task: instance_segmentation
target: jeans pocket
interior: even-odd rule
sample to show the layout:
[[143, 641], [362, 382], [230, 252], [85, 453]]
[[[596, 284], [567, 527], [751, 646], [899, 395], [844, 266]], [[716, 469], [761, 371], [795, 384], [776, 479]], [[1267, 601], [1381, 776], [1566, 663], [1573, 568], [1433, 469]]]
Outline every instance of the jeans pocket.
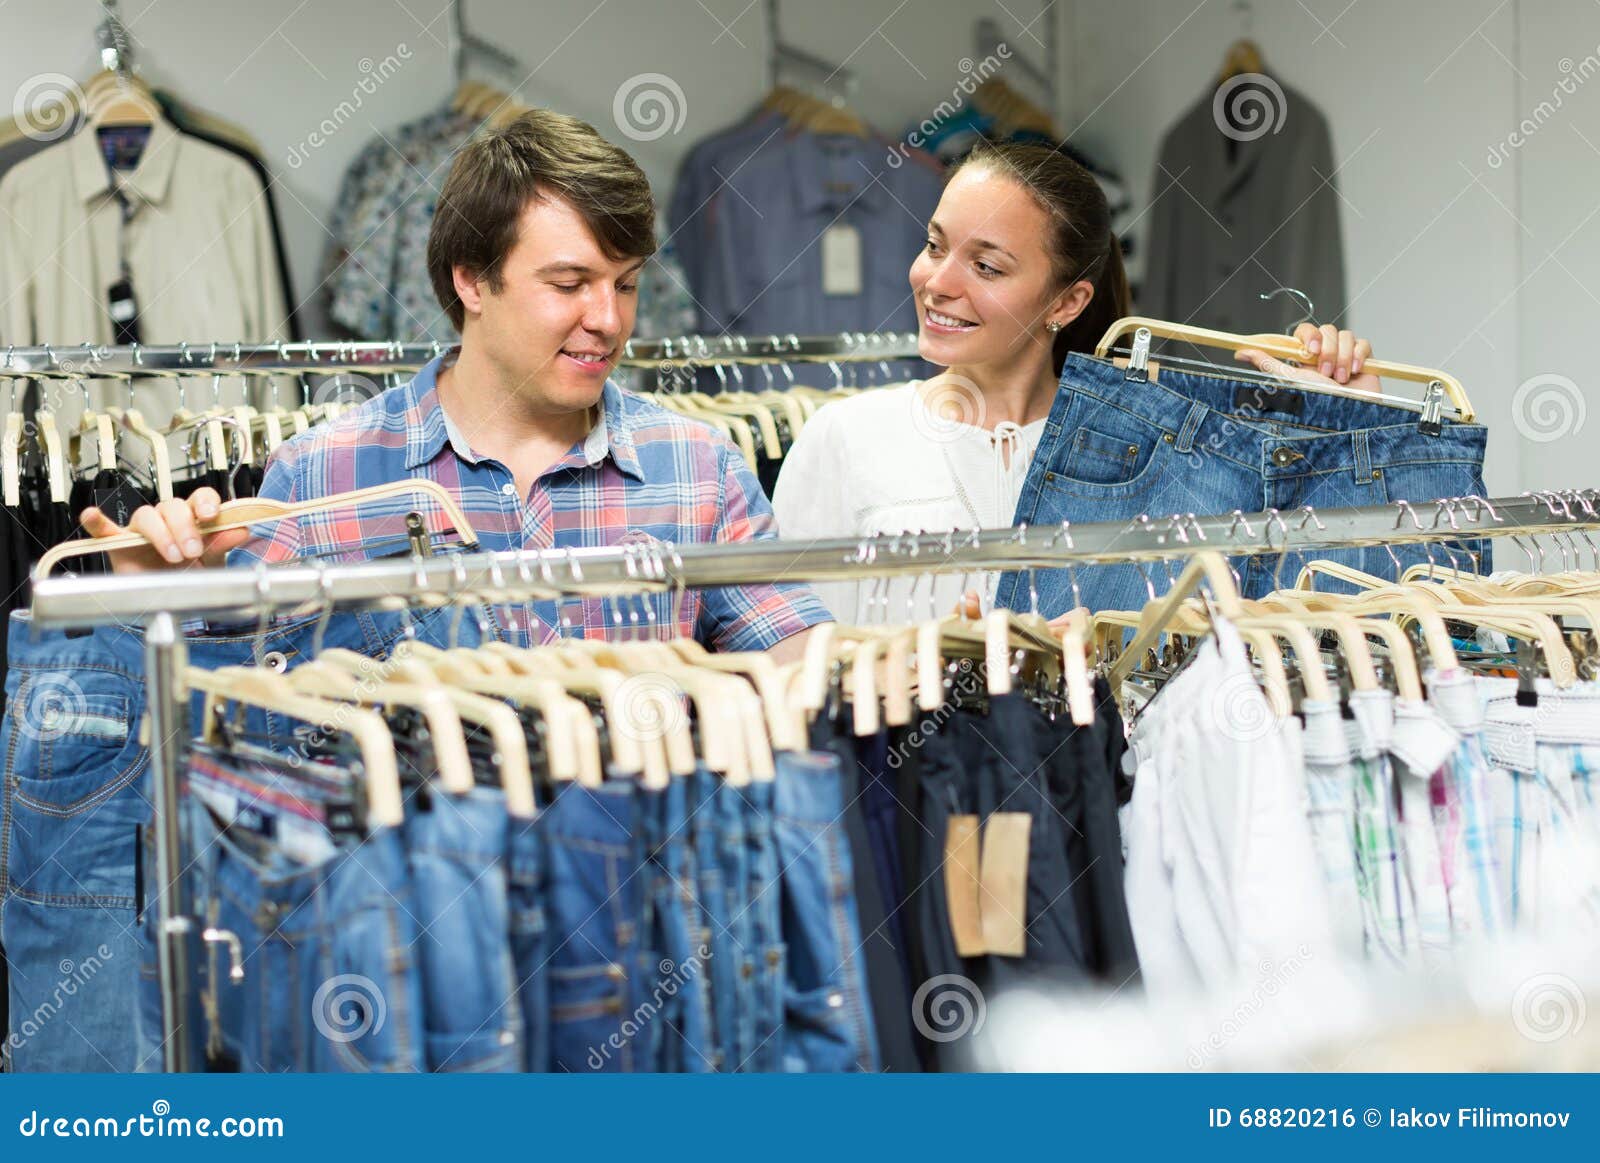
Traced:
[[639, 1056], [631, 1041], [637, 1033], [631, 1016], [625, 1021], [628, 994], [627, 973], [621, 965], [603, 964], [581, 967], [551, 969], [548, 973], [551, 1041], [551, 1068], [556, 1071], [589, 1072], [628, 1072], [639, 1068], [635, 1064]]
[[852, 1035], [847, 1003], [843, 990], [831, 985], [807, 991], [788, 990], [784, 1000], [784, 1023], [782, 1031], [782, 1069], [787, 1072], [826, 1073], [850, 1072], [857, 1069], [859, 1054]]
[[143, 768], [143, 749], [138, 740], [138, 700], [142, 699], [142, 685], [111, 672], [73, 672], [25, 667], [9, 709], [8, 771], [14, 777], [19, 799], [42, 813], [66, 817], [93, 809], [133, 780]]

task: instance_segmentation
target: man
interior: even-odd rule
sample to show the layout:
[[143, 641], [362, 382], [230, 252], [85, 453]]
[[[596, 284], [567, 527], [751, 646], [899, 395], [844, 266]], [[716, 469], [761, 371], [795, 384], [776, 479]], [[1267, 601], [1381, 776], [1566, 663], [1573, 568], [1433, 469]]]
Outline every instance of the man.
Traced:
[[[462, 336], [459, 349], [429, 363], [409, 382], [280, 447], [268, 465], [260, 495], [292, 503], [411, 477], [431, 478], [455, 495], [485, 550], [605, 546], [637, 541], [742, 542], [776, 535], [771, 508], [755, 477], [730, 442], [712, 430], [617, 389], [608, 379], [633, 328], [639, 270], [655, 250], [653, 201], [646, 178], [633, 160], [582, 121], [537, 109], [468, 143], [456, 158], [440, 197], [429, 239], [428, 262], [436, 296]], [[363, 556], [363, 545], [395, 539], [403, 511], [415, 503], [279, 522], [269, 536], [253, 540], [247, 529], [203, 536], [196, 524], [218, 512], [219, 494], [204, 488], [190, 498], [142, 508], [128, 522], [152, 547], [112, 554], [116, 571], [285, 560], [304, 555]], [[770, 650], [780, 662], [800, 657], [805, 629], [830, 617], [808, 589], [794, 585], [765, 585], [692, 592], [683, 603], [676, 630], [722, 650]], [[81, 515], [86, 530], [97, 537], [120, 531], [112, 520], [92, 507]], [[609, 602], [584, 602], [585, 629], [604, 631]], [[554, 615], [542, 613], [526, 637], [534, 643], [555, 635]]]

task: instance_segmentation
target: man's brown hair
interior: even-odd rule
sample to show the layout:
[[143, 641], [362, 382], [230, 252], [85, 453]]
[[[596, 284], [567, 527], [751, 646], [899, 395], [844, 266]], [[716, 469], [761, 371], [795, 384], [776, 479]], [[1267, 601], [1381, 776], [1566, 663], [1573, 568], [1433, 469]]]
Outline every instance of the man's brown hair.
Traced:
[[466, 312], [455, 290], [451, 268], [459, 264], [475, 272], [497, 294], [502, 286], [502, 263], [517, 239], [520, 216], [530, 199], [559, 197], [577, 209], [610, 259], [647, 258], [656, 251], [654, 204], [648, 181], [636, 162], [623, 150], [605, 140], [592, 126], [574, 117], [537, 108], [498, 128], [481, 132], [462, 147], [451, 168], [438, 201], [428, 241], [427, 262], [436, 297], [459, 332]]

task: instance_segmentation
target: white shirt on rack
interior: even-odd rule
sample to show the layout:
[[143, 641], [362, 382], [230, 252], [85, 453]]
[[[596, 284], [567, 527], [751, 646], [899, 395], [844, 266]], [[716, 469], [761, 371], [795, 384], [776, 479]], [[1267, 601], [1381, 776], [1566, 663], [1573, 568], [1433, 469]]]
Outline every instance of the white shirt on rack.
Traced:
[[[780, 534], [786, 540], [879, 536], [924, 531], [943, 532], [1010, 526], [1045, 420], [1020, 426], [1007, 420], [990, 429], [945, 418], [928, 407], [921, 392], [923, 380], [905, 384], [875, 389], [823, 406], [806, 426], [787, 455], [773, 498]], [[907, 621], [952, 613], [965, 590], [977, 589], [989, 602], [999, 578], [998, 573], [939, 575], [930, 580], [910, 575], [885, 581], [817, 583], [814, 590], [837, 618], [844, 622]]]

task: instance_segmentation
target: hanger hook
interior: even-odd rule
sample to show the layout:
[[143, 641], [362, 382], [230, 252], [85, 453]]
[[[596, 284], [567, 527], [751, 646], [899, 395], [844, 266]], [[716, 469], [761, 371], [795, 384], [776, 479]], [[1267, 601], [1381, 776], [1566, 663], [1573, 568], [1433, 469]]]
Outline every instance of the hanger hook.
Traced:
[[326, 560], [319, 557], [312, 557], [312, 561], [318, 577], [318, 590], [321, 597], [321, 612], [313, 632], [312, 649], [312, 658], [317, 657], [321, 653], [326, 630], [334, 611], [334, 602], [332, 594], [332, 581]]
[[1314, 316], [1314, 310], [1313, 303], [1305, 293], [1295, 288], [1284, 286], [1279, 286], [1271, 291], [1259, 294], [1259, 300], [1268, 301], [1285, 294], [1292, 296], [1302, 308], [1303, 314], [1299, 319], [1289, 324], [1285, 333], [1292, 336], [1299, 326], [1312, 320]]
[[252, 659], [256, 666], [263, 666], [265, 637], [271, 618], [269, 570], [265, 560], [257, 563], [255, 574], [255, 594], [258, 607], [258, 620], [255, 634], [252, 640]]

